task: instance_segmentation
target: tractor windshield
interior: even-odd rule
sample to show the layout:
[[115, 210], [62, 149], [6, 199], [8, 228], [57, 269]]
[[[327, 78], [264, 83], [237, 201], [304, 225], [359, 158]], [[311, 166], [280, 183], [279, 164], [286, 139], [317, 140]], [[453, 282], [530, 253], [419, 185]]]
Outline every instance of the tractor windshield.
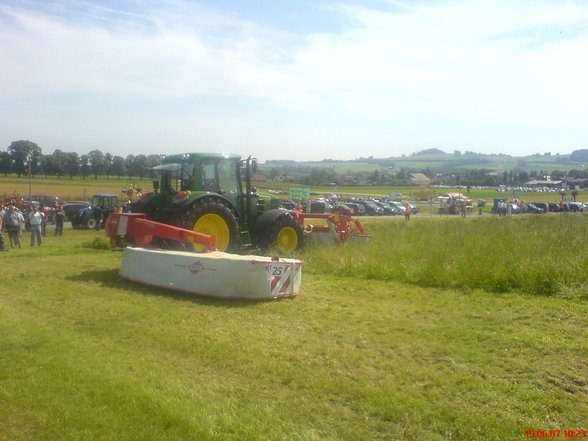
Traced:
[[224, 195], [236, 204], [240, 189], [239, 187], [240, 183], [237, 174], [237, 168], [238, 164], [235, 160], [229, 159], [211, 159], [202, 160], [202, 189], [205, 191], [216, 192]]
[[208, 191], [226, 193], [238, 193], [238, 184], [236, 164], [234, 160], [220, 159], [208, 159], [202, 161], [202, 189]]
[[162, 187], [166, 192], [176, 193], [185, 190], [189, 190], [193, 185], [193, 169], [192, 164], [187, 164], [172, 163], [159, 166], [153, 168], [154, 171], [161, 173], [161, 181]]

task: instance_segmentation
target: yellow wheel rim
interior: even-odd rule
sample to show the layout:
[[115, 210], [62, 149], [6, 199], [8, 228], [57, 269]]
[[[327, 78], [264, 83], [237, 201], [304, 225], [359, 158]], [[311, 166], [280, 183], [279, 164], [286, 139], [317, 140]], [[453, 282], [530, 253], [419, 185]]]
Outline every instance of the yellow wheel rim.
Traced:
[[278, 234], [276, 243], [278, 250], [284, 253], [290, 253], [294, 251], [297, 247], [298, 243], [298, 236], [296, 230], [293, 228], [288, 226], [281, 229]]
[[[216, 214], [209, 214], [204, 215], [197, 220], [194, 225], [193, 231], [213, 236], [216, 238], [216, 248], [221, 251], [226, 251], [229, 245], [230, 239], [230, 233], [228, 225], [222, 217]], [[195, 244], [195, 248], [199, 251], [204, 247], [201, 245]]]

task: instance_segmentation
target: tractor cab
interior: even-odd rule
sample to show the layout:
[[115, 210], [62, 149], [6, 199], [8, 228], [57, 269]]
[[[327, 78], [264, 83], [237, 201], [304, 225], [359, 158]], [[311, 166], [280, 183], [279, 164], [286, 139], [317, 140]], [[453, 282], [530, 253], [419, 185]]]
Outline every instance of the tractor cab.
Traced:
[[163, 164], [153, 168], [153, 171], [160, 174], [160, 179], [154, 182], [154, 192], [160, 196], [152, 196], [154, 202], [161, 207], [168, 204], [177, 205], [182, 205], [187, 201], [204, 194], [219, 194], [230, 203], [239, 214], [242, 212], [242, 194], [240, 164], [240, 155], [192, 153], [190, 154], [171, 155], [163, 159]]
[[118, 195], [114, 194], [97, 194], [92, 197], [91, 203], [91, 207], [101, 209], [102, 211], [113, 212], [119, 210], [119, 200]]

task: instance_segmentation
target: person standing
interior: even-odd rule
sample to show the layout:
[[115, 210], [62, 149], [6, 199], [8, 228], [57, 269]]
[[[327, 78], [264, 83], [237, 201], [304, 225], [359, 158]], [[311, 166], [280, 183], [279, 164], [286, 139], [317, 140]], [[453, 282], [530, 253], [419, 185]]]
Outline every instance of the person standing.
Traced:
[[21, 223], [21, 219], [22, 215], [17, 211], [13, 205], [10, 205], [7, 212], [5, 216], [5, 228], [9, 235], [9, 239], [11, 248], [15, 247], [22, 248], [20, 239]]
[[95, 221], [95, 230], [99, 232], [100, 228], [102, 220], [102, 211], [100, 207], [94, 207], [93, 210], [94, 210], [92, 215]]
[[5, 214], [5, 212], [4, 208], [0, 205], [0, 251], [7, 251], [5, 247], [4, 241], [3, 224], [3, 218]]
[[408, 204], [405, 204], [405, 218], [407, 221], [410, 220], [411, 211], [412, 211], [410, 204], [406, 203]]
[[65, 213], [62, 207], [60, 206], [59, 206], [55, 215], [55, 231], [54, 235], [62, 235], [63, 233], [63, 226], [65, 218]]
[[41, 246], [41, 238], [42, 232], [41, 230], [42, 226], [43, 216], [38, 208], [33, 208], [29, 214], [29, 218], [31, 235], [31, 247], [33, 247], [35, 243], [35, 237], [38, 246]]

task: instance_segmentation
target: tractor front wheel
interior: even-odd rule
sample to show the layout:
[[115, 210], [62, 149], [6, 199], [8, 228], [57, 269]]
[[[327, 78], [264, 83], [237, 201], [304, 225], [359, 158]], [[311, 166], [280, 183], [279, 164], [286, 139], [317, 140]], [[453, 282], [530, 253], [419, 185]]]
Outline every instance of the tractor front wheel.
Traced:
[[275, 220], [266, 234], [264, 247], [267, 251], [272, 252], [276, 251], [280, 254], [284, 254], [288, 255], [299, 249], [301, 249], [303, 244], [303, 232], [302, 228], [297, 220], [289, 214], [284, 214]]
[[[182, 223], [185, 228], [201, 233], [216, 237], [216, 248], [221, 251], [233, 252], [237, 250], [240, 242], [238, 221], [232, 210], [227, 205], [220, 201], [211, 199], [199, 199], [192, 204], [184, 215], [181, 216]], [[200, 251], [202, 247], [195, 244], [196, 251]]]
[[92, 230], [96, 228], [97, 221], [95, 218], [91, 217], [86, 220], [86, 226], [87, 228]]

